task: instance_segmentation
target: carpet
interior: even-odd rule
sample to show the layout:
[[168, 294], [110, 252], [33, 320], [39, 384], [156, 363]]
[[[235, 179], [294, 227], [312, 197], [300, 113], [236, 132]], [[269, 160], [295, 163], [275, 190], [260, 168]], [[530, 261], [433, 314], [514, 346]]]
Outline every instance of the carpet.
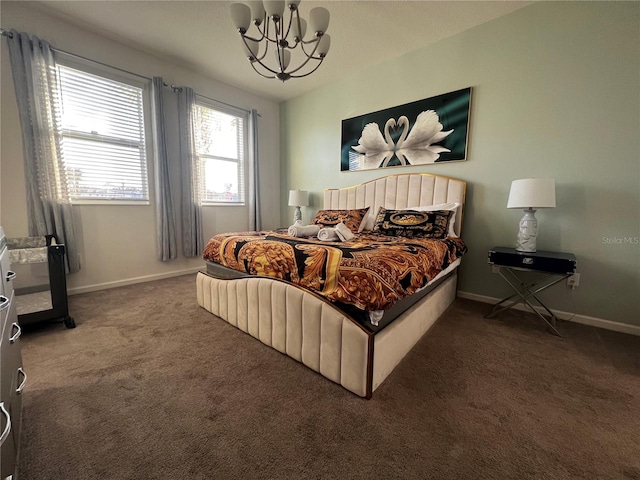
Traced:
[[22, 336], [23, 364], [29, 378], [24, 397], [20, 466], [20, 480], [69, 479], [458, 479], [640, 479], [640, 338], [563, 321], [565, 339], [551, 335], [535, 316], [511, 310], [492, 320], [483, 318], [491, 306], [459, 298], [374, 393], [371, 400], [362, 399], [196, 306], [195, 274], [74, 296], [70, 296], [70, 309], [78, 328], [68, 330], [58, 323], [32, 326]]

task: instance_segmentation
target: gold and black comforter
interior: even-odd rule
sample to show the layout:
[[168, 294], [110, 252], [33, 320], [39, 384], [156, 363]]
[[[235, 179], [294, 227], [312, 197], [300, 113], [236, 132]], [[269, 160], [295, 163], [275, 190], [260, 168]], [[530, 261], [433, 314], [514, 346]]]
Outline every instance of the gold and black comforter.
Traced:
[[204, 251], [204, 259], [244, 273], [281, 279], [311, 290], [332, 302], [341, 302], [353, 305], [365, 311], [384, 310], [423, 287], [434, 277], [468, 250], [461, 239], [452, 237], [442, 240], [394, 237], [372, 234], [358, 234], [351, 242], [325, 242], [312, 238], [298, 238], [270, 231], [228, 233], [216, 235], [210, 240]]

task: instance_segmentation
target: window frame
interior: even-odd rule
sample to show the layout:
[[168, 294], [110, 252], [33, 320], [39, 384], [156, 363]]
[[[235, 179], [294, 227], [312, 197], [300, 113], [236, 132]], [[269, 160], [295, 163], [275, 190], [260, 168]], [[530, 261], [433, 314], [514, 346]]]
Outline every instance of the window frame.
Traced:
[[[154, 154], [151, 112], [151, 80], [125, 71], [120, 69], [87, 59], [68, 54], [64, 52], [56, 52], [56, 64], [65, 67], [77, 70], [87, 74], [101, 77], [136, 87], [142, 89], [143, 126], [145, 138], [145, 158], [144, 163], [145, 171], [143, 177], [146, 182], [147, 198], [140, 199], [128, 198], [71, 198], [71, 205], [115, 205], [119, 206], [128, 205], [147, 206], [151, 204], [151, 200], [154, 196], [154, 186], [150, 179], [154, 177], [153, 163], [152, 159]], [[60, 124], [60, 136], [64, 137], [62, 126]], [[60, 99], [60, 107], [62, 110], [62, 99]], [[61, 149], [64, 156], [64, 151], [61, 144]]]
[[[206, 200], [203, 195], [200, 202], [203, 207], [245, 207], [247, 202], [248, 162], [247, 164], [249, 141], [248, 136], [249, 112], [241, 108], [233, 106], [196, 94], [196, 106], [205, 107], [227, 115], [235, 116], [242, 119], [243, 123], [242, 133], [243, 132], [242, 146], [243, 148], [243, 156], [242, 160], [234, 161], [242, 168], [242, 173], [239, 173], [238, 184], [241, 188], [242, 195], [242, 199], [234, 202], [223, 202]], [[198, 171], [204, 176], [204, 165], [196, 146], [194, 143], [194, 154], [199, 164]], [[202, 184], [204, 189], [206, 178], [198, 179]], [[217, 159], [213, 155], [208, 158]], [[197, 184], [194, 188], [200, 188]], [[195, 125], [193, 125], [194, 130], [195, 132]], [[220, 159], [223, 160], [230, 161], [225, 159]]]

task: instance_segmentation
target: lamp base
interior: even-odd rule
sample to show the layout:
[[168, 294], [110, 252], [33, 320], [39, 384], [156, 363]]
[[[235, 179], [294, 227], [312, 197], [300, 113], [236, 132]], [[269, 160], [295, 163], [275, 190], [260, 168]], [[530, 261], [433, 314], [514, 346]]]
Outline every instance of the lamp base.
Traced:
[[294, 223], [297, 221], [302, 221], [302, 217], [301, 210], [300, 206], [296, 206], [295, 209], [294, 213], [294, 217], [293, 221]]
[[537, 220], [535, 216], [535, 210], [527, 209], [519, 224], [519, 230], [516, 245], [516, 251], [533, 253], [536, 252]]

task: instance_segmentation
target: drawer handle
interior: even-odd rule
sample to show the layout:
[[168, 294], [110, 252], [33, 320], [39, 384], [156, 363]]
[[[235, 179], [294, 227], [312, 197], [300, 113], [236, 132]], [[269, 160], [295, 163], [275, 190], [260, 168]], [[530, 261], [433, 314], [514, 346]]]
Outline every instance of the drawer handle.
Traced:
[[5, 406], [4, 402], [0, 402], [0, 409], [5, 416], [7, 421], [5, 428], [5, 429], [0, 436], [0, 446], [2, 445], [9, 435], [11, 428], [11, 419], [9, 413], [5, 408]]
[[16, 333], [12, 336], [11, 336], [9, 340], [11, 344], [16, 342], [15, 341], [21, 336], [21, 329], [20, 325], [16, 322], [15, 321], [12, 325], [12, 329], [15, 328], [17, 329]]
[[16, 275], [16, 273], [12, 271], [8, 271], [6, 275], [6, 280], [7, 282], [12, 280], [15, 279]]
[[16, 390], [16, 394], [19, 395], [23, 392], [22, 391], [26, 385], [27, 380], [27, 376], [25, 372], [22, 367], [18, 367], [18, 374], [23, 376], [23, 380]]
[[6, 296], [2, 295], [0, 295], [0, 311], [4, 310], [9, 307], [9, 300]]

